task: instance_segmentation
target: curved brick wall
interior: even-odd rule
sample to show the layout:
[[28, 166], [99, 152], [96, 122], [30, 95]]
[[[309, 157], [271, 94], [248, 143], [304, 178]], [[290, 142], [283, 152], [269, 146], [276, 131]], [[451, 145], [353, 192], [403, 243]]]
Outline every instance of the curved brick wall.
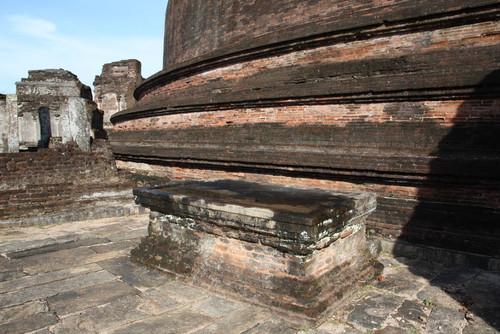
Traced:
[[134, 107], [113, 116], [114, 132], [110, 137], [115, 154], [123, 168], [146, 170], [161, 176], [186, 179], [233, 178], [373, 191], [378, 194], [378, 209], [369, 219], [370, 232], [385, 237], [498, 257], [500, 185], [497, 169], [500, 164], [500, 55], [500, 4], [496, 1], [412, 1], [220, 1], [171, 1], [167, 13], [164, 70], [144, 82], [134, 93], [138, 101]]
[[[164, 61], [164, 69], [169, 69], [183, 63], [192, 63], [201, 59], [209, 59], [215, 56], [225, 56], [255, 48], [265, 48], [276, 47], [278, 43], [298, 42], [307, 38], [320, 38], [326, 35], [339, 35], [343, 33], [360, 33], [360, 30], [376, 29], [382, 30], [402, 24], [416, 23], [424, 18], [431, 19], [442, 16], [450, 16], [472, 6], [469, 0], [406, 0], [390, 1], [368, 0], [294, 0], [251, 0], [247, 1], [233, 0], [228, 1], [208, 0], [171, 0], [167, 7]], [[495, 4], [493, 0], [474, 0], [473, 7], [480, 7]]]

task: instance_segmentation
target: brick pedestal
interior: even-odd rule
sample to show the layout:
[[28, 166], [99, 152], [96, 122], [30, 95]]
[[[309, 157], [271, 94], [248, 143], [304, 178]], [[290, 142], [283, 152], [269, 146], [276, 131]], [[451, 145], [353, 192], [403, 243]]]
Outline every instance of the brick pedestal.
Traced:
[[266, 306], [298, 326], [317, 324], [358, 287], [365, 284], [379, 272], [381, 266], [367, 254], [366, 250], [364, 222], [367, 215], [375, 209], [375, 197], [370, 194], [337, 192], [314, 189], [296, 188], [235, 181], [175, 183], [162, 187], [135, 190], [137, 202], [152, 209], [148, 237], [131, 253], [134, 260], [190, 280], [194, 284], [203, 286], [245, 299], [251, 302]]

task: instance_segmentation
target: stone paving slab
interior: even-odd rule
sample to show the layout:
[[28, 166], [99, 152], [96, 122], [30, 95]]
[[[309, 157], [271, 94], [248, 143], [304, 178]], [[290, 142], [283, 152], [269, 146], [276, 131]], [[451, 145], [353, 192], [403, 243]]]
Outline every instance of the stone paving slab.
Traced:
[[8, 271], [0, 272], [0, 282], [9, 281], [13, 279], [21, 278], [22, 277], [26, 275], [25, 273], [20, 270], [10, 270]]
[[276, 323], [269, 321], [266, 322], [260, 323], [246, 331], [242, 333], [245, 334], [296, 334], [297, 332], [296, 330], [283, 326], [283, 324]]
[[[91, 236], [84, 234], [70, 234], [54, 238], [24, 241], [7, 243], [0, 245], [0, 253], [8, 254], [17, 252], [34, 250], [38, 251], [42, 251], [46, 247], [56, 247], [63, 244], [66, 244], [81, 240], [89, 239]], [[8, 257], [12, 258], [11, 256]]]
[[[194, 312], [193, 310], [180, 310], [170, 313], [165, 313], [158, 316], [152, 317], [140, 322], [133, 323], [118, 329], [104, 332], [104, 333], [123, 334], [135, 333], [138, 334], [166, 334], [189, 333], [196, 329], [204, 327], [211, 323], [212, 319], [209, 317], [198, 312]], [[219, 333], [230, 333], [228, 332], [216, 332]]]
[[21, 319], [12, 321], [6, 324], [0, 324], [0, 333], [26, 333], [56, 324], [59, 320], [56, 314], [52, 312], [43, 312]]
[[378, 280], [367, 285], [329, 319], [317, 328], [294, 329], [267, 310], [201, 289], [130, 262], [129, 253], [146, 233], [149, 220], [147, 214], [127, 217], [103, 219], [26, 228], [17, 227], [0, 229], [0, 333], [21, 333], [42, 334], [65, 333], [185, 333], [285, 334], [374, 333], [382, 334], [453, 333], [500, 333], [500, 274], [472, 268], [459, 267], [447, 268], [432, 263], [384, 254], [379, 260], [386, 266], [384, 272]]
[[137, 245], [140, 241], [140, 239], [132, 239], [130, 240], [126, 240], [114, 242], [106, 243], [107, 244], [98, 245], [90, 247], [90, 249], [91, 249], [97, 253], [105, 253], [113, 251], [126, 251], [122, 253], [129, 254], [130, 250], [137, 246]]
[[164, 284], [170, 280], [170, 278], [157, 272], [149, 270], [149, 269], [131, 262], [128, 256], [120, 256], [97, 263], [103, 268], [110, 272], [123, 281], [133, 285], [139, 289], [143, 290], [152, 287]]
[[149, 234], [148, 233], [147, 230], [143, 229], [139, 229], [135, 230], [131, 230], [111, 235], [106, 237], [109, 241], [120, 241], [138, 238], [145, 237]]
[[1, 295], [0, 304], [0, 308], [4, 308], [25, 303], [26, 302], [42, 299], [69, 291], [83, 288], [97, 284], [107, 282], [115, 279], [115, 276], [106, 271], [102, 270], [97, 272], [90, 273], [58, 281], [56, 281], [40, 285], [29, 287], [21, 290], [5, 293]]
[[136, 289], [132, 286], [124, 282], [118, 281], [111, 281], [105, 283], [63, 293], [47, 298], [47, 302], [51, 310], [55, 311], [60, 316], [62, 316], [86, 309], [95, 306], [104, 304], [125, 296], [140, 294], [140, 291]]
[[[467, 305], [468, 311], [467, 317], [485, 320], [498, 329], [500, 328], [500, 281], [497, 274], [482, 272], [461, 291], [463, 304]], [[475, 318], [474, 313], [481, 316]]]
[[359, 300], [351, 306], [353, 308], [352, 312], [348, 315], [347, 319], [349, 323], [361, 328], [374, 329], [383, 325], [389, 315], [395, 312], [404, 300], [401, 296], [381, 293], [373, 291], [369, 291], [365, 296], [365, 297]]
[[82, 239], [79, 235], [75, 240], [71, 240], [67, 242], [60, 242], [53, 244], [49, 244], [43, 247], [27, 249], [25, 249], [18, 251], [7, 252], [5, 255], [10, 259], [14, 259], [53, 252], [61, 250], [71, 249], [78, 248], [84, 246], [100, 244], [107, 242], [107, 240], [103, 238], [89, 237], [82, 236], [84, 237]]
[[37, 275], [30, 275], [24, 276], [18, 279], [14, 279], [3, 282], [0, 282], [0, 293], [3, 293], [27, 288], [43, 284], [62, 280], [64, 279], [82, 275], [93, 272], [101, 271], [103, 268], [95, 264], [87, 264], [89, 265], [78, 266], [50, 272], [46, 273], [42, 273]]
[[151, 316], [146, 312], [139, 309], [142, 304], [142, 299], [137, 296], [129, 296], [120, 298], [113, 302], [90, 308], [82, 312], [61, 318], [61, 322], [54, 326], [51, 330], [54, 333], [91, 333], [100, 332], [114, 327], [118, 327]]
[[200, 289], [189, 286], [177, 281], [169, 282], [169, 283], [159, 287], [158, 290], [162, 293], [182, 303], [190, 303], [200, 301], [205, 299], [209, 297], [208, 293], [207, 293]]
[[[26, 274], [35, 275], [41, 273], [46, 273], [72, 267], [73, 266], [80, 266], [110, 259], [115, 257], [119, 254], [115, 252], [103, 253], [99, 254], [93, 251], [89, 248], [78, 248], [74, 249], [64, 250], [32, 256], [21, 259], [12, 260], [12, 262], [18, 264]], [[72, 261], [68, 261], [69, 258]]]
[[19, 266], [13, 263], [8, 259], [4, 257], [0, 254], [0, 273], [2, 276], [2, 278], [4, 274], [7, 278], [11, 275], [16, 275], [12, 273], [16, 271], [20, 271], [20, 270]]
[[465, 319], [464, 314], [455, 308], [450, 308], [443, 306], [439, 307], [433, 308], [428, 321], [426, 325], [426, 331], [429, 333], [457, 333], [461, 331], [467, 324]]
[[220, 319], [209, 325], [194, 332], [196, 334], [208, 334], [229, 333], [240, 334], [254, 327], [258, 324], [269, 319], [269, 316], [259, 310], [249, 309], [251, 308], [245, 308], [236, 310], [225, 317]]
[[214, 297], [210, 297], [204, 300], [203, 300], [194, 307], [194, 309], [199, 311], [202, 313], [206, 314], [215, 319], [218, 319], [228, 315], [237, 309], [235, 304], [221, 298]]
[[148, 219], [148, 214], [146, 214], [124, 217], [106, 218], [100, 219], [79, 221], [42, 226], [32, 227], [14, 227], [0, 226], [0, 245], [4, 245], [9, 244], [25, 242], [30, 242], [40, 240], [47, 240], [46, 244], [52, 243], [51, 239], [61, 238], [62, 240], [85, 236], [104, 237], [121, 232], [125, 232], [131, 230], [141, 230], [147, 225]]
[[23, 319], [36, 314], [48, 312], [49, 310], [48, 306], [45, 302], [39, 301], [34, 301], [11, 307], [5, 308], [0, 309], [0, 323], [5, 323], [11, 321], [15, 321]]
[[422, 319], [427, 319], [429, 315], [429, 311], [425, 308], [425, 304], [419, 301], [411, 300], [404, 300], [400, 307], [399, 307], [397, 311], [392, 317], [398, 324], [402, 328], [410, 330], [413, 328], [418, 328], [424, 320]]
[[407, 298], [411, 298], [415, 296], [418, 292], [428, 284], [428, 280], [422, 277], [411, 272], [411, 269], [405, 266], [403, 266], [396, 268], [391, 268], [384, 273], [384, 279], [373, 284], [379, 289], [382, 289], [396, 294]]

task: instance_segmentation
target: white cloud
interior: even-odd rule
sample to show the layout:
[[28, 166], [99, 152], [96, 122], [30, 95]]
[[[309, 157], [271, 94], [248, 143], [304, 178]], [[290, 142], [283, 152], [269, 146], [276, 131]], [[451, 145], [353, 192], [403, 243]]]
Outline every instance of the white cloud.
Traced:
[[15, 30], [21, 33], [29, 36], [46, 38], [48, 39], [52, 39], [56, 37], [57, 29], [56, 25], [49, 21], [42, 19], [33, 18], [29, 16], [25, 15], [12, 15], [7, 17], [7, 19], [12, 25]]

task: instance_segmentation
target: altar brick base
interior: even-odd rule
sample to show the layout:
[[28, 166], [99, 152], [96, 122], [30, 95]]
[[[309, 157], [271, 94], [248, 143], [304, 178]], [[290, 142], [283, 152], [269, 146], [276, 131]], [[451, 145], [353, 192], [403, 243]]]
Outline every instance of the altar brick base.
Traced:
[[[380, 275], [383, 266], [376, 261], [367, 249], [364, 224], [364, 214], [353, 224], [349, 224], [339, 232], [335, 233], [334, 241], [323, 245], [315, 244], [316, 249], [299, 254], [286, 250], [288, 246], [282, 248], [273, 246], [272, 236], [261, 234], [259, 241], [246, 232], [225, 226], [221, 226], [199, 219], [158, 212], [153, 210], [150, 216], [149, 234], [132, 253], [133, 260], [171, 274], [190, 283], [269, 308], [278, 316], [283, 317], [298, 328], [318, 325], [353, 293]], [[176, 198], [178, 202], [186, 204], [189, 200]], [[242, 210], [243, 219], [249, 219]], [[251, 208], [245, 208], [248, 214]], [[178, 196], [169, 194], [170, 198]]]

